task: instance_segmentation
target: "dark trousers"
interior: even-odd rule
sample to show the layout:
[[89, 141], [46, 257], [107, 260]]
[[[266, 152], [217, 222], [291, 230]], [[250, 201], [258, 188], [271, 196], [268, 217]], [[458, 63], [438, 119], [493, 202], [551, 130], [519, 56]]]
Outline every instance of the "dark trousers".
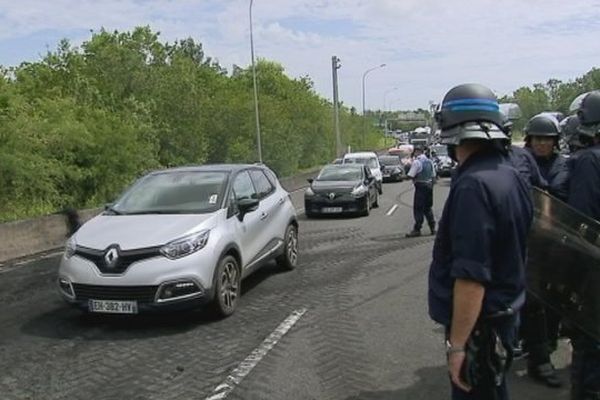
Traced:
[[571, 371], [572, 395], [572, 400], [596, 400], [600, 399], [600, 342], [580, 333], [572, 339], [572, 343], [573, 349]]
[[[473, 387], [470, 392], [465, 392], [453, 385], [452, 386], [451, 396], [452, 400], [508, 400], [509, 398], [505, 378], [497, 385], [490, 385], [478, 387]], [[504, 348], [510, 353], [508, 357], [512, 358], [512, 345], [515, 340], [515, 336], [517, 329], [518, 320], [516, 316], [503, 318], [493, 323], [494, 328]]]
[[425, 218], [426, 218], [430, 228], [435, 228], [435, 219], [432, 211], [433, 201], [433, 188], [432, 184], [415, 183], [415, 189], [413, 203], [413, 211], [415, 223], [414, 228], [415, 231], [420, 231]]
[[521, 336], [525, 343], [525, 347], [529, 354], [528, 362], [529, 366], [533, 367], [544, 364], [550, 363], [550, 356], [556, 345], [558, 333], [559, 318], [550, 310], [546, 307], [534, 297], [528, 296], [524, 307], [521, 313], [522, 320], [521, 331]]

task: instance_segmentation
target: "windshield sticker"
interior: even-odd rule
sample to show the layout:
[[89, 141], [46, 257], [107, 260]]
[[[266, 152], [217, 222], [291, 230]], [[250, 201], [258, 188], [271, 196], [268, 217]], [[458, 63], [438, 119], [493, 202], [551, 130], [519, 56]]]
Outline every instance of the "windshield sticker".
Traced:
[[218, 194], [212, 194], [209, 199], [209, 204], [216, 204], [218, 199]]

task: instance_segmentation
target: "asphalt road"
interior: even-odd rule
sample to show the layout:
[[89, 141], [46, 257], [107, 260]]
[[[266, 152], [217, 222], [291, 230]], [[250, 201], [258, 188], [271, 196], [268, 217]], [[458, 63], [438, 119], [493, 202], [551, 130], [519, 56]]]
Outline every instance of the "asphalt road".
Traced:
[[[204, 311], [153, 316], [120, 317], [86, 316], [62, 303], [54, 287], [58, 255], [0, 269], [0, 399], [70, 399], [184, 400], [191, 399], [416, 399], [448, 399], [448, 387], [441, 328], [428, 319], [426, 302], [427, 276], [433, 237], [403, 238], [412, 225], [412, 186], [407, 182], [385, 185], [379, 208], [368, 217], [306, 220], [303, 216], [300, 222], [301, 259], [299, 267], [293, 272], [281, 272], [273, 264], [244, 281], [240, 309], [229, 319], [216, 320]], [[509, 379], [514, 399], [541, 400], [568, 399], [567, 389], [551, 390], [532, 382], [526, 375], [523, 361], [517, 361]], [[448, 191], [448, 182], [443, 180], [435, 188], [435, 210], [439, 214]], [[557, 364], [566, 380], [567, 344], [563, 342], [556, 356]], [[302, 191], [292, 195], [300, 209]]]

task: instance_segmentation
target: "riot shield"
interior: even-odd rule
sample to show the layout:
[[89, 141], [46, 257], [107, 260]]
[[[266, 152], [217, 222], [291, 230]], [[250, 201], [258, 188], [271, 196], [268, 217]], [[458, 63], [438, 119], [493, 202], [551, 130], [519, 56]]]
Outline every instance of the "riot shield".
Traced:
[[529, 295], [533, 295], [556, 312], [570, 325], [588, 334], [596, 340], [600, 340], [600, 223], [584, 215], [563, 202], [540, 190], [534, 189], [535, 218], [529, 238], [528, 261], [526, 274]]

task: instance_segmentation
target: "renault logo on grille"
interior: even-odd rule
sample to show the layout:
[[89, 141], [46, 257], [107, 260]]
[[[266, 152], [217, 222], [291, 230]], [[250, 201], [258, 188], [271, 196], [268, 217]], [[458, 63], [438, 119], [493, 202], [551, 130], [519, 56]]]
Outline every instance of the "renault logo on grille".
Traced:
[[332, 200], [335, 198], [336, 194], [334, 193], [329, 193], [329, 199]]
[[107, 268], [115, 268], [119, 260], [119, 256], [118, 249], [113, 247], [108, 250], [105, 255], [104, 258]]

